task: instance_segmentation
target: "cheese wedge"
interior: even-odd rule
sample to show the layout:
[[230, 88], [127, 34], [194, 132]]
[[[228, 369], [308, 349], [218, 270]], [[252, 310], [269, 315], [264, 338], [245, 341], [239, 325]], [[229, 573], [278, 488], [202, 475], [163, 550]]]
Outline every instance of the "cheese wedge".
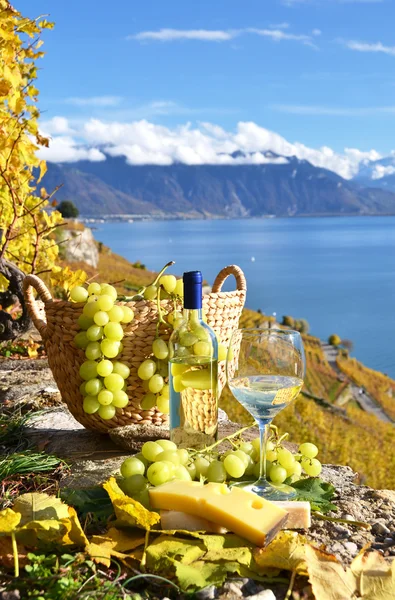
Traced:
[[[202, 517], [191, 515], [181, 511], [169, 510], [161, 510], [160, 512], [162, 529], [172, 530], [203, 531], [220, 534], [224, 534], [227, 530], [219, 525]], [[282, 508], [288, 513], [288, 517], [281, 529], [308, 529], [311, 525], [311, 511], [309, 502], [299, 501], [272, 501], [273, 504]]]
[[225, 484], [211, 483], [204, 485], [199, 482], [179, 481], [175, 480], [149, 490], [151, 508], [180, 511], [197, 516], [201, 516], [243, 537], [258, 546], [263, 546], [269, 543], [286, 522], [288, 514], [285, 510], [251, 492], [236, 487], [228, 488]]
[[161, 528], [166, 530], [202, 531], [219, 534], [226, 534], [227, 529], [217, 524], [202, 517], [188, 514], [184, 512], [171, 510], [160, 510], [161, 524]]

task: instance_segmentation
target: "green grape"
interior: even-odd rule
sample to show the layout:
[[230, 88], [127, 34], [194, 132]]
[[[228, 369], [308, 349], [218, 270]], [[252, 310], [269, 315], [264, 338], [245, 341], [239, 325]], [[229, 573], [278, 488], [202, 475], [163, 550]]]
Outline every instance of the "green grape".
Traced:
[[85, 349], [89, 343], [87, 336], [85, 331], [80, 331], [82, 332], [77, 333], [74, 338], [74, 342], [77, 347], [81, 349]]
[[322, 468], [320, 461], [314, 458], [311, 459], [303, 462], [302, 465], [307, 475], [311, 476], [309, 477], [314, 477], [318, 476], [321, 472]]
[[174, 450], [162, 450], [162, 452], [158, 454], [155, 458], [155, 462], [160, 461], [169, 461], [176, 465], [177, 467], [180, 463], [180, 458], [176, 451]]
[[96, 295], [92, 295], [88, 297], [87, 302], [88, 303], [97, 302], [98, 296]]
[[102, 284], [101, 287], [101, 295], [107, 295], [109, 296], [113, 299], [114, 303], [117, 299], [117, 290], [112, 285], [106, 284]]
[[228, 351], [228, 348], [224, 345], [220, 343], [219, 345], [218, 343], [218, 361], [222, 361], [226, 360]]
[[141, 504], [148, 510], [152, 510], [150, 503], [149, 490], [147, 489], [136, 495], [135, 499]]
[[304, 456], [310, 459], [311, 459], [315, 458], [318, 453], [318, 447], [311, 443], [304, 443], [299, 446], [299, 452]]
[[288, 450], [286, 448], [280, 447], [277, 452], [278, 460], [279, 464], [287, 470], [292, 468], [295, 462], [295, 459], [292, 453]]
[[176, 286], [177, 282], [176, 278], [172, 275], [162, 275], [159, 280], [159, 284], [162, 285], [166, 292], [170, 294], [173, 292]]
[[126, 306], [122, 306], [124, 314], [123, 319], [122, 317], [121, 322], [126, 324], [131, 322], [132, 321], [134, 317], [134, 313], [132, 309], [130, 307]]
[[81, 329], [86, 331], [90, 326], [94, 324], [93, 318], [88, 317], [83, 314], [82, 314], [79, 316], [77, 321], [80, 328]]
[[156, 406], [156, 395], [150, 392], [146, 393], [148, 394], [145, 394], [140, 404], [141, 408], [144, 410], [149, 410]]
[[197, 474], [197, 470], [195, 465], [193, 461], [192, 463], [186, 465], [186, 468], [191, 477], [192, 481], [193, 480], [196, 478]]
[[160, 445], [155, 442], [151, 441], [149, 441], [144, 443], [142, 447], [142, 453], [145, 458], [150, 462], [154, 462], [157, 455], [158, 454], [163, 451], [163, 449]]
[[157, 363], [157, 370], [156, 372], [163, 377], [163, 378], [168, 377], [168, 363], [165, 359], [164, 361], [158, 360]]
[[145, 471], [145, 464], [138, 459], [134, 457], [130, 457], [125, 460], [122, 464], [120, 470], [121, 474], [125, 479], [134, 475], [144, 475]]
[[95, 314], [93, 318], [95, 324], [101, 326], [105, 326], [109, 321], [109, 317], [107, 313], [99, 310]]
[[298, 462], [296, 460], [293, 466], [293, 474], [296, 478], [300, 478], [300, 477], [302, 473], [302, 465]]
[[245, 471], [245, 475], [247, 475], [248, 476], [253, 474], [254, 466], [255, 468], [255, 463], [251, 456], [247, 455], [248, 457], [248, 464]]
[[193, 334], [197, 337], [199, 341], [206, 342], [210, 342], [210, 338], [207, 329], [203, 326], [199, 324], [197, 326], [193, 328]]
[[95, 378], [94, 379], [88, 380], [85, 384], [85, 393], [88, 395], [93, 396], [97, 396], [100, 391], [103, 388], [102, 383], [99, 379]]
[[95, 324], [91, 326], [90, 326], [86, 332], [86, 335], [89, 341], [96, 341], [100, 340], [103, 336], [103, 328]]
[[[253, 469], [253, 475], [258, 478], [260, 477], [260, 462], [256, 463]], [[267, 474], [269, 473], [272, 466], [272, 464], [270, 461], [266, 461], [266, 470]]]
[[80, 366], [79, 373], [82, 379], [86, 381], [95, 378], [97, 374], [97, 363], [89, 360], [90, 361], [86, 361]]
[[134, 496], [146, 490], [148, 486], [148, 482], [146, 478], [141, 474], [135, 474], [126, 478], [122, 483], [122, 490], [129, 496]]
[[164, 439], [166, 440], [157, 440], [156, 443], [161, 446], [163, 450], [177, 451], [177, 446], [174, 442]]
[[93, 318], [98, 309], [97, 302], [98, 301], [93, 301], [91, 302], [87, 302], [84, 307], [83, 310], [82, 314], [86, 317], [91, 318]]
[[190, 474], [186, 467], [182, 465], [176, 466], [173, 472], [173, 477], [178, 480], [187, 481], [191, 481], [192, 479]]
[[70, 294], [71, 300], [77, 303], [81, 303], [86, 301], [88, 297], [88, 292], [84, 287], [80, 286], [75, 286], [77, 287], [72, 288], [70, 292]]
[[252, 439], [251, 443], [255, 450], [258, 457], [260, 454], [260, 439], [259, 437]]
[[101, 287], [99, 283], [95, 282], [93, 282], [88, 285], [88, 291], [89, 295], [100, 295], [101, 291]]
[[189, 460], [189, 454], [187, 450], [185, 449], [178, 449], [177, 452], [178, 455], [180, 460], [180, 464], [184, 466], [187, 465], [187, 464]]
[[93, 414], [99, 410], [100, 406], [100, 405], [96, 397], [88, 395], [84, 398], [83, 403], [83, 409], [85, 413], [89, 414]]
[[104, 389], [99, 392], [98, 396], [98, 400], [100, 404], [104, 406], [111, 405], [113, 400], [113, 393], [106, 389]]
[[174, 311], [168, 315], [167, 320], [170, 325], [174, 325], [174, 321], [177, 319], [181, 319], [182, 321], [182, 313], [178, 311]]
[[126, 364], [119, 361], [114, 361], [113, 366], [113, 373], [120, 375], [123, 379], [127, 379], [128, 378], [130, 374], [130, 370], [128, 366]]
[[90, 342], [86, 348], [85, 353], [86, 358], [89, 360], [96, 360], [101, 357], [101, 352], [100, 343], [98, 342]]
[[129, 399], [127, 394], [123, 390], [120, 390], [113, 392], [113, 399], [112, 404], [117, 408], [124, 408], [128, 405]]
[[223, 463], [219, 460], [215, 460], [210, 463], [207, 472], [207, 481], [212, 482], [222, 483], [226, 481], [227, 472]]
[[274, 450], [276, 449], [276, 445], [270, 440], [268, 440], [266, 445], [266, 449], [269, 451], [270, 450]]
[[99, 416], [104, 420], [108, 420], [113, 418], [116, 414], [116, 410], [114, 406], [110, 405], [101, 405], [98, 411]]
[[163, 377], [159, 374], [155, 374], [150, 378], [149, 383], [149, 390], [153, 393], [159, 393], [163, 387], [164, 383]]
[[122, 389], [124, 382], [123, 378], [119, 375], [115, 373], [111, 373], [111, 374], [105, 377], [104, 380], [104, 384], [107, 389], [113, 392], [122, 390]]
[[104, 333], [106, 337], [110, 340], [115, 341], [121, 341], [124, 336], [123, 328], [122, 327], [119, 323], [115, 323], [109, 322], [104, 328]]
[[275, 484], [280, 484], [284, 482], [287, 477], [287, 472], [285, 468], [279, 465], [272, 465], [269, 472], [269, 476], [271, 481]]
[[[203, 369], [198, 371], [194, 371], [190, 370], [181, 375], [181, 382], [184, 387], [189, 387], [201, 390], [206, 390], [214, 388], [214, 382], [211, 373], [209, 369]], [[173, 383], [174, 385], [174, 378]]]
[[108, 295], [104, 294], [102, 294], [98, 299], [98, 306], [100, 310], [100, 311], [104, 311], [106, 312], [110, 311], [113, 307], [114, 305], [114, 301], [112, 297]]
[[170, 403], [169, 398], [164, 397], [163, 395], [159, 395], [157, 398], [156, 405], [159, 411], [163, 414], [169, 414], [170, 410]]
[[114, 358], [118, 355], [120, 351], [119, 348], [119, 342], [114, 341], [107, 339], [103, 339], [101, 343], [101, 349], [104, 356], [108, 358]]
[[278, 457], [278, 453], [277, 450], [267, 450], [266, 453], [266, 458], [272, 462], [274, 462], [276, 461]]
[[180, 333], [180, 344], [185, 347], [189, 347], [194, 345], [194, 344], [198, 342], [198, 340], [197, 336], [192, 333], [187, 331], [187, 332]]
[[174, 476], [175, 469], [178, 467], [172, 462], [167, 460], [163, 461], [162, 462], [168, 466], [171, 477], [170, 476], [171, 480]]
[[138, 369], [137, 374], [140, 378], [145, 380], [147, 379], [151, 379], [151, 378], [154, 374], [156, 370], [156, 362], [148, 358], [148, 359], [141, 363], [141, 364]]
[[202, 341], [197, 341], [193, 346], [193, 351], [195, 355], [200, 356], [211, 356], [212, 354], [213, 349], [211, 343]]
[[145, 458], [141, 452], [136, 454], [135, 453], [135, 458], [137, 458], [142, 462], [144, 463], [146, 469], [148, 467], [149, 463], [149, 461]]
[[203, 457], [199, 457], [195, 459], [194, 463], [196, 470], [196, 477], [200, 479], [201, 476], [206, 477], [208, 469], [210, 464], [208, 460]]
[[79, 387], [80, 394], [84, 396], [87, 395], [85, 390], [86, 382], [85, 380]]
[[169, 384], [165, 384], [162, 389], [161, 391], [161, 395], [165, 397], [165, 398], [169, 398], [170, 390]]
[[150, 483], [154, 486], [158, 486], [166, 482], [171, 478], [172, 474], [169, 467], [166, 463], [162, 462], [157, 462], [152, 464], [151, 464], [147, 471], [147, 477]]
[[163, 339], [159, 338], [158, 338], [154, 340], [152, 347], [154, 356], [159, 359], [163, 360], [167, 358], [169, 353], [168, 345], [167, 344]]
[[237, 450], [232, 452], [233, 455], [238, 457], [243, 463], [245, 467], [246, 469], [250, 463], [249, 456], [242, 451], [241, 450]]
[[123, 307], [118, 305], [114, 305], [108, 312], [109, 319], [111, 322], [115, 322], [117, 323], [121, 322], [124, 317], [124, 309]]
[[119, 347], [119, 351], [118, 354], [121, 354], [123, 351], [124, 346], [122, 342], [118, 342], [119, 346], [117, 347]]
[[232, 479], [237, 479], [243, 476], [245, 472], [245, 465], [243, 461], [237, 456], [236, 457], [232, 451], [232, 454], [228, 455], [224, 460], [223, 464], [227, 472]]
[[182, 279], [178, 279], [176, 282], [176, 285], [174, 291], [173, 289], [173, 293], [181, 297], [183, 297], [183, 281]]
[[144, 294], [143, 293], [145, 299], [149, 300], [153, 300], [156, 298], [158, 289], [157, 288], [155, 285], [150, 285], [145, 289]]
[[102, 359], [97, 365], [97, 372], [100, 376], [104, 377], [112, 373], [113, 369], [113, 363], [106, 359]]
[[255, 449], [252, 443], [248, 442], [243, 442], [239, 445], [238, 449], [248, 455], [254, 459], [256, 458], [257, 454]]

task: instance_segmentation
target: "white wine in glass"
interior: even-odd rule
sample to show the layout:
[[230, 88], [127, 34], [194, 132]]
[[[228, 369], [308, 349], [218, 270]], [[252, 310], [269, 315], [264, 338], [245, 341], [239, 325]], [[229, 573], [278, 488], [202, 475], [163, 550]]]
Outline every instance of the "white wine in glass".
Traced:
[[266, 475], [266, 447], [270, 423], [277, 414], [297, 397], [302, 387], [305, 373], [305, 357], [302, 339], [299, 332], [287, 329], [237, 329], [232, 336], [228, 356], [234, 356], [236, 360], [227, 360], [227, 377], [230, 390], [235, 397], [257, 421], [260, 433], [260, 475], [258, 480], [253, 484], [245, 483], [240, 484], [266, 499], [279, 500], [291, 499], [297, 494], [292, 487], [284, 484], [275, 485], [268, 482]]

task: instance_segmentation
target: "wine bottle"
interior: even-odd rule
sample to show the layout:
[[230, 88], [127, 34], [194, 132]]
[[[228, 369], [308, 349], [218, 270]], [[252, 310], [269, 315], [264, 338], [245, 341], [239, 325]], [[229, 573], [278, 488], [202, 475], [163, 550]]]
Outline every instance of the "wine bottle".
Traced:
[[183, 276], [184, 294], [184, 308], [182, 321], [172, 334], [169, 341], [170, 354], [169, 369], [170, 399], [170, 439], [176, 443], [178, 447], [189, 447], [199, 449], [216, 441], [218, 425], [218, 345], [216, 336], [213, 330], [204, 322], [202, 312], [202, 275], [200, 271], [185, 272]]

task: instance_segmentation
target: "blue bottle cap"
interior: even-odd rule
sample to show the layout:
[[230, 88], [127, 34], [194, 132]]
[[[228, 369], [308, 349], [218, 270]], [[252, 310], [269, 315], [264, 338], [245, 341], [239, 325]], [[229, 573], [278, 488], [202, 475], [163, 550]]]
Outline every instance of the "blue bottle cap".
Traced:
[[202, 273], [199, 271], [192, 271], [190, 272], [185, 272], [183, 275], [184, 297], [184, 308], [189, 309], [202, 309]]

